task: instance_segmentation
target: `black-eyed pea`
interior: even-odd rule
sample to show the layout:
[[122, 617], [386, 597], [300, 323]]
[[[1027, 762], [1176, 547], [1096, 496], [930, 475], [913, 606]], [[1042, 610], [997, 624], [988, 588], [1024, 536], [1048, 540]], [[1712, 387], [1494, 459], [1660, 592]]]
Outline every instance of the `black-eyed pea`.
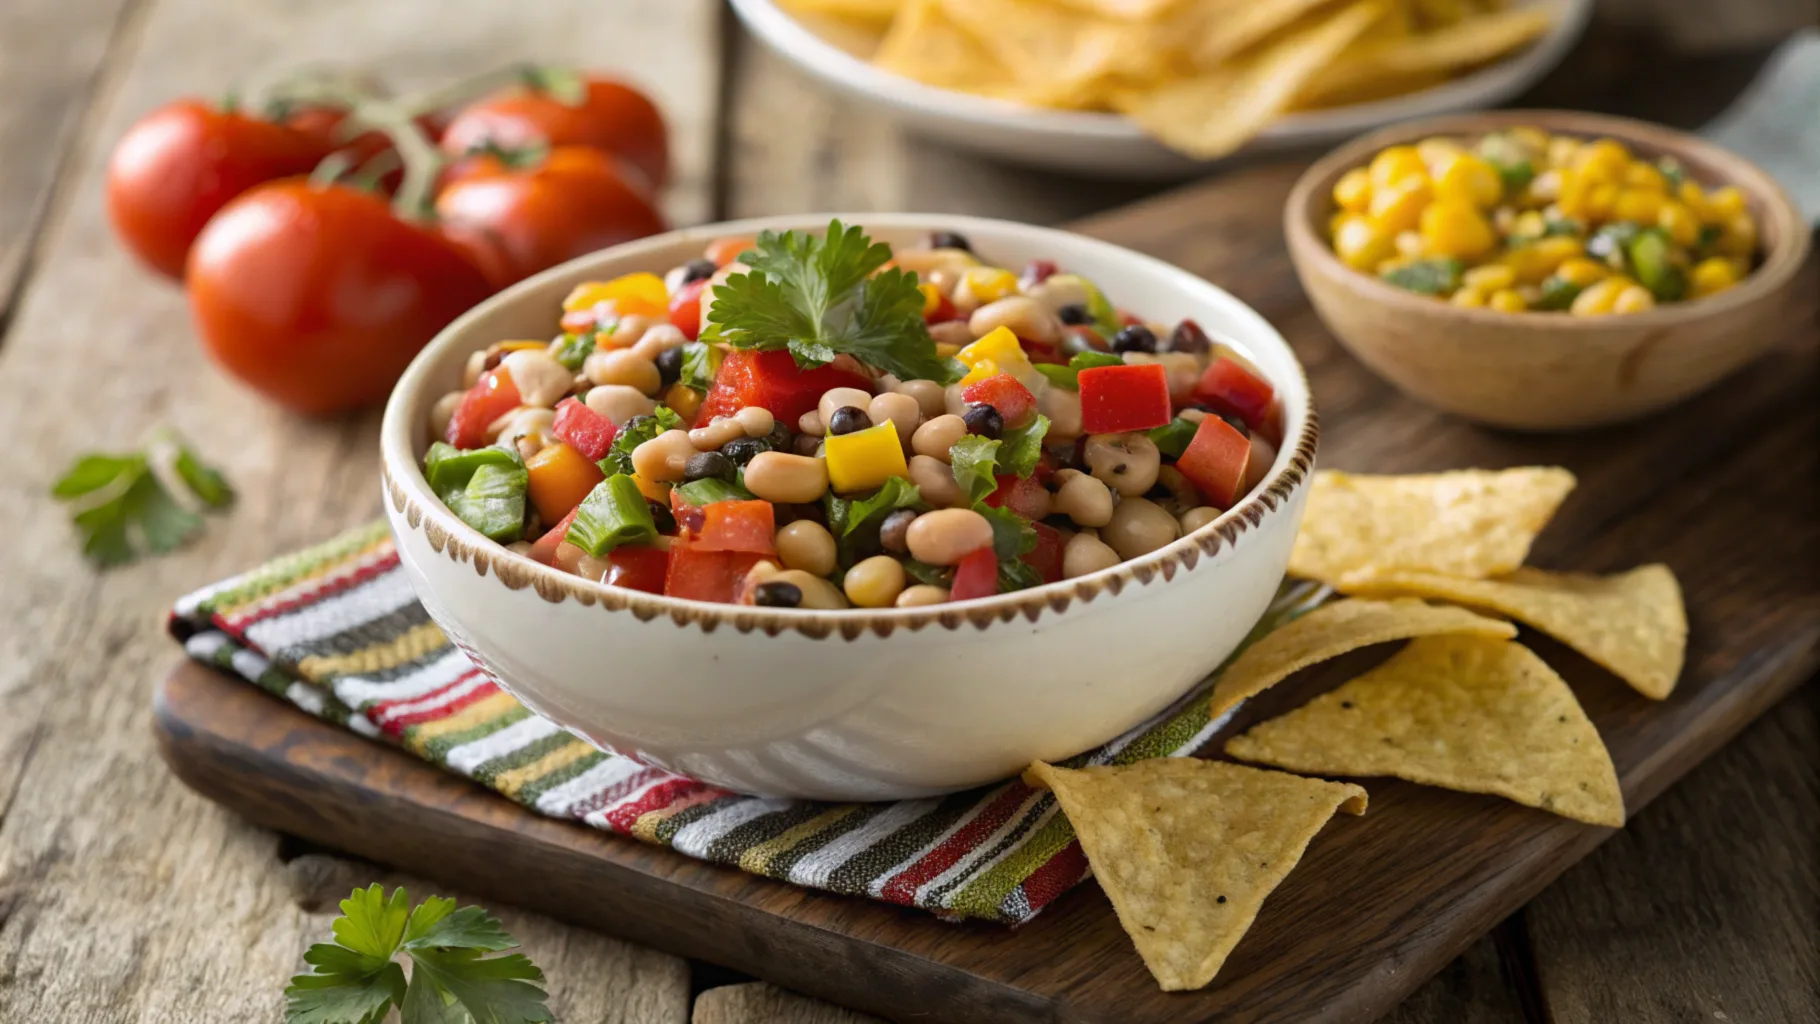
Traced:
[[902, 608], [923, 607], [946, 603], [950, 597], [950, 590], [938, 586], [923, 584], [909, 586], [899, 594], [895, 602], [895, 607]]
[[[1147, 353], [1143, 352], [1126, 352], [1123, 356], [1127, 364], [1136, 365], [1155, 363], [1164, 366], [1172, 400], [1178, 404], [1185, 404], [1190, 400], [1202, 374], [1204, 364], [1196, 355], [1180, 352]], [[1167, 329], [1157, 336], [1168, 335]]]
[[1173, 466], [1163, 465], [1158, 470], [1158, 485], [1169, 493], [1168, 499], [1158, 501], [1170, 514], [1178, 516], [1200, 504], [1200, 495], [1191, 482]]
[[685, 430], [673, 429], [664, 432], [636, 447], [631, 455], [635, 473], [645, 480], [655, 482], [675, 482], [683, 479], [687, 461], [698, 452]]
[[679, 348], [688, 343], [687, 337], [673, 324], [661, 322], [650, 327], [631, 347], [631, 351], [654, 361], [664, 352], [672, 349]]
[[507, 550], [515, 554], [526, 556], [530, 556], [533, 550], [533, 545], [529, 542], [523, 540], [519, 540], [507, 545]]
[[1113, 492], [1102, 480], [1077, 470], [1069, 469], [1058, 472], [1055, 477], [1059, 484], [1052, 503], [1051, 512], [1068, 516], [1077, 526], [1100, 527], [1110, 522], [1114, 509]]
[[461, 391], [452, 391], [445, 394], [434, 403], [429, 415], [429, 428], [432, 439], [441, 439], [446, 435], [447, 429], [455, 411], [466, 395]]
[[923, 514], [910, 524], [905, 540], [912, 556], [930, 565], [954, 565], [973, 552], [992, 545], [993, 529], [985, 517], [969, 508], [943, 508]]
[[620, 318], [605, 337], [605, 347], [618, 349], [629, 348], [636, 344], [657, 321], [648, 316], [640, 314], [631, 314]]
[[1024, 289], [1024, 294], [1037, 302], [1053, 315], [1067, 306], [1085, 306], [1090, 298], [1084, 280], [1072, 275], [1056, 275]]
[[1191, 509], [1181, 515], [1179, 519], [1182, 533], [1185, 535], [1213, 522], [1221, 515], [1221, 510], [1211, 506], [1200, 506]]
[[911, 441], [913, 451], [917, 454], [946, 463], [950, 460], [952, 446], [969, 432], [962, 416], [950, 413], [944, 413], [928, 420], [914, 430]]
[[874, 396], [862, 389], [847, 387], [832, 388], [823, 394], [818, 402], [817, 411], [823, 424], [831, 423], [835, 412], [842, 407], [853, 407], [863, 412], [867, 410]]
[[864, 559], [850, 568], [845, 575], [842, 583], [846, 598], [855, 605], [864, 608], [891, 607], [906, 587], [906, 575], [902, 563], [896, 558], [881, 554]]
[[487, 350], [478, 350], [470, 354], [464, 366], [462, 381], [462, 388], [465, 390], [473, 387], [487, 368], [488, 354]]
[[907, 468], [910, 479], [918, 488], [922, 499], [929, 504], [938, 508], [954, 508], [967, 505], [969, 500], [955, 480], [949, 463], [919, 453], [910, 459]]
[[516, 437], [512, 442], [522, 460], [528, 462], [540, 453], [545, 446], [541, 434], [527, 434]]
[[893, 389], [898, 393], [909, 396], [917, 402], [920, 412], [924, 418], [932, 418], [942, 415], [946, 410], [945, 390], [942, 385], [932, 380], [919, 379], [902, 382]]
[[931, 337], [937, 346], [938, 354], [953, 354], [942, 350], [944, 346], [956, 351], [973, 341], [973, 337], [965, 320], [951, 320], [930, 325], [928, 329]]
[[1117, 506], [1110, 521], [1100, 531], [1100, 539], [1125, 559], [1135, 558], [1158, 549], [1175, 540], [1179, 536], [1181, 525], [1174, 516], [1153, 502], [1140, 497], [1126, 497]]
[[828, 477], [825, 460], [773, 451], [759, 453], [747, 464], [744, 480], [746, 488], [759, 498], [776, 503], [805, 503], [818, 501], [827, 493]]
[[1251, 448], [1242, 490], [1247, 493], [1258, 485], [1268, 473], [1278, 454], [1277, 448], [1254, 432], [1249, 438]]
[[503, 358], [500, 365], [506, 370], [519, 393], [521, 402], [529, 406], [551, 408], [570, 391], [573, 385], [573, 373], [543, 350], [521, 349], [510, 353]]
[[553, 426], [554, 414], [552, 410], [522, 405], [490, 422], [485, 433], [491, 443], [505, 443], [514, 441], [519, 437], [539, 431], [547, 431]]
[[730, 441], [747, 435], [745, 428], [735, 417], [720, 416], [715, 418], [708, 424], [689, 431], [689, 439], [698, 451], [708, 451], [717, 450]]
[[632, 387], [646, 395], [654, 395], [661, 385], [661, 375], [653, 360], [629, 350], [612, 349], [594, 351], [584, 360], [583, 372], [594, 385], [622, 385]]
[[1208, 414], [1206, 410], [1198, 408], [1182, 408], [1176, 412], [1176, 417], [1198, 425], [1205, 419]]
[[1119, 553], [1091, 533], [1080, 533], [1070, 539], [1064, 547], [1062, 568], [1063, 578], [1074, 578], [1112, 567], [1121, 561]]
[[771, 577], [768, 582], [792, 584], [800, 590], [801, 600], [797, 607], [807, 609], [834, 610], [848, 608], [849, 604], [841, 590], [828, 580], [801, 570], [786, 569]]
[[796, 425], [797, 435], [818, 438], [824, 436], [826, 432], [826, 425], [819, 412], [815, 410], [810, 410], [802, 414]]
[[1076, 440], [1083, 431], [1083, 416], [1080, 398], [1078, 392], [1051, 386], [1039, 389], [1038, 408], [1050, 421], [1050, 428], [1045, 439], [1050, 443]]
[[775, 542], [779, 557], [785, 567], [806, 571], [819, 577], [826, 577], [835, 567], [837, 556], [837, 546], [830, 532], [814, 520], [800, 519], [789, 523], [777, 531]]
[[1060, 340], [1062, 324], [1056, 315], [1031, 298], [1021, 295], [1013, 295], [987, 303], [974, 310], [968, 320], [969, 331], [976, 338], [982, 337], [1001, 327], [1009, 329], [1020, 339], [1051, 346]]
[[1091, 473], [1123, 496], [1134, 497], [1143, 495], [1156, 484], [1160, 465], [1160, 453], [1154, 442], [1142, 434], [1134, 433], [1091, 435], [1086, 442], [1084, 453], [1085, 461]]
[[893, 392], [888, 392], [874, 396], [865, 411], [873, 424], [890, 421], [896, 430], [902, 445], [909, 446], [921, 422], [922, 414], [918, 403], [913, 397]]
[[749, 406], [741, 409], [734, 415], [747, 437], [762, 437], [771, 433], [775, 426], [775, 417], [768, 409], [758, 406]]
[[636, 388], [625, 385], [612, 384], [593, 387], [588, 390], [584, 402], [590, 410], [608, 420], [618, 427], [637, 416], [652, 414], [656, 405], [656, 401]]

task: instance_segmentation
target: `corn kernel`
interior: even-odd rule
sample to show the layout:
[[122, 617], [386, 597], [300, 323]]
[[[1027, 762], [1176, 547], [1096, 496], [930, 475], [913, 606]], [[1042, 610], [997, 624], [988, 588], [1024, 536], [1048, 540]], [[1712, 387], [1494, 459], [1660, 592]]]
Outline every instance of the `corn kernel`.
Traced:
[[1449, 300], [1452, 305], [1467, 308], [1483, 308], [1486, 304], [1486, 296], [1484, 292], [1476, 288], [1470, 287], [1462, 287], [1453, 293]]
[[982, 306], [1015, 293], [1017, 289], [1017, 276], [1008, 270], [992, 267], [971, 267], [963, 272], [962, 281], [968, 288], [976, 302]]
[[1595, 316], [1610, 314], [1618, 298], [1632, 283], [1620, 276], [1614, 276], [1597, 282], [1585, 288], [1575, 299], [1569, 309], [1572, 314], [1578, 316]]
[[1499, 202], [1503, 194], [1503, 181], [1494, 167], [1481, 157], [1463, 152], [1454, 154], [1439, 165], [1433, 177], [1435, 195], [1440, 199], [1457, 199], [1481, 208], [1490, 208]]
[[1715, 248], [1720, 254], [1738, 257], [1748, 257], [1756, 251], [1758, 240], [1757, 225], [1748, 212], [1741, 212], [1732, 215], [1721, 224], [1721, 231]]
[[1333, 192], [1334, 200], [1343, 212], [1362, 213], [1367, 211], [1371, 202], [1372, 183], [1368, 172], [1360, 167], [1347, 172], [1336, 182]]
[[1694, 245], [1699, 237], [1701, 226], [1697, 217], [1686, 204], [1678, 200], [1671, 199], [1664, 202], [1657, 214], [1656, 222], [1676, 244], [1685, 247]]
[[1707, 207], [1705, 194], [1699, 185], [1691, 180], [1684, 180], [1676, 190], [1676, 195], [1679, 200], [1690, 209], [1699, 220], [1704, 221], [1708, 220]]
[[1630, 152], [1622, 143], [1610, 138], [1601, 138], [1583, 146], [1574, 154], [1571, 165], [1577, 173], [1591, 181], [1615, 183], [1621, 180], [1631, 162]]
[[1376, 155], [1369, 166], [1369, 178], [1374, 191], [1385, 189], [1412, 177], [1426, 177], [1426, 167], [1415, 148], [1406, 145], [1388, 147]]
[[1706, 200], [1711, 220], [1721, 221], [1746, 211], [1747, 205], [1743, 192], [1735, 186], [1725, 186], [1706, 193]]
[[1578, 219], [1590, 219], [1588, 198], [1594, 182], [1570, 168], [1560, 172], [1560, 180], [1557, 202], [1564, 215]]
[[1602, 221], [1611, 218], [1619, 193], [1618, 186], [1608, 182], [1599, 182], [1590, 185], [1585, 199], [1586, 217], [1593, 221]]
[[1552, 202], [1560, 197], [1562, 188], [1562, 171], [1558, 169], [1548, 169], [1535, 176], [1528, 184], [1524, 191], [1529, 199], [1542, 202]]
[[1557, 136], [1550, 138], [1546, 148], [1546, 159], [1549, 166], [1565, 168], [1570, 167], [1576, 156], [1582, 147], [1582, 143], [1577, 139], [1566, 136]]
[[1537, 154], [1542, 154], [1546, 152], [1551, 142], [1550, 136], [1543, 130], [1534, 126], [1525, 125], [1509, 128], [1506, 132], [1526, 148]]
[[824, 439], [824, 452], [830, 485], [836, 492], [849, 493], [870, 490], [881, 485], [891, 477], [907, 477], [908, 473], [902, 445], [894, 424], [883, 422], [872, 427], [841, 435], [830, 435]]
[[1415, 149], [1431, 176], [1438, 177], [1440, 168], [1444, 167], [1449, 160], [1465, 152], [1464, 147], [1456, 140], [1444, 137], [1431, 137], [1417, 142]]
[[1610, 268], [1600, 262], [1581, 256], [1576, 256], [1565, 260], [1555, 269], [1552, 275], [1583, 288], [1603, 279], [1610, 275]]
[[1546, 229], [1546, 221], [1541, 212], [1533, 210], [1521, 212], [1512, 224], [1511, 233], [1522, 237], [1537, 238], [1541, 237]]
[[1663, 193], [1624, 187], [1618, 191], [1612, 207], [1611, 214], [1614, 220], [1632, 222], [1641, 225], [1655, 224], [1666, 200]]
[[1370, 207], [1370, 216], [1381, 231], [1392, 237], [1398, 232], [1417, 227], [1423, 210], [1433, 199], [1432, 186], [1425, 175], [1406, 177], [1396, 184], [1374, 189]]
[[1356, 213], [1342, 214], [1340, 225], [1333, 235], [1335, 253], [1347, 266], [1360, 270], [1370, 270], [1394, 251], [1390, 238], [1376, 228], [1368, 218]]
[[1489, 308], [1502, 312], [1524, 312], [1527, 308], [1527, 302], [1514, 290], [1507, 288], [1492, 292], [1487, 301]]
[[1404, 231], [1397, 234], [1394, 240], [1394, 247], [1397, 254], [1404, 257], [1414, 259], [1419, 258], [1427, 254], [1427, 247], [1419, 231]]
[[1511, 267], [1501, 264], [1489, 264], [1466, 270], [1462, 277], [1463, 284], [1489, 292], [1511, 288], [1516, 284], [1516, 273]]
[[1735, 266], [1727, 259], [1720, 257], [1713, 257], [1702, 261], [1694, 266], [1690, 272], [1689, 278], [1691, 293], [1694, 297], [1702, 297], [1720, 292], [1735, 285], [1739, 279]]
[[1469, 259], [1482, 256], [1496, 246], [1497, 239], [1488, 222], [1471, 203], [1456, 199], [1443, 199], [1435, 202], [1423, 210], [1420, 217], [1421, 236], [1427, 250], [1435, 254]]
[[1622, 181], [1627, 188], [1657, 193], [1666, 195], [1668, 191], [1668, 180], [1655, 165], [1640, 160], [1630, 164], [1625, 170]]
[[1655, 307], [1655, 299], [1650, 291], [1640, 285], [1629, 285], [1618, 294], [1611, 307], [1611, 312], [1615, 314], [1626, 314], [1643, 312]]
[[1539, 283], [1557, 269], [1564, 261], [1584, 253], [1583, 243], [1579, 239], [1569, 236], [1550, 236], [1512, 250], [1504, 256], [1504, 262], [1513, 269], [1519, 282], [1530, 284]]

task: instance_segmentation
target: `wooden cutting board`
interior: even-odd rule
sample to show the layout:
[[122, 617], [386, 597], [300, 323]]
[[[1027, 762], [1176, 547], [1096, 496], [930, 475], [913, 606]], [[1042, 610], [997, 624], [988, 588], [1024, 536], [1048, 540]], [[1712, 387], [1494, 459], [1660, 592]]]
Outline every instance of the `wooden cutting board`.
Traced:
[[[186, 662], [158, 690], [156, 724], [164, 757], [189, 785], [256, 822], [462, 887], [900, 1021], [1363, 1022], [1377, 1018], [1611, 833], [1502, 801], [1373, 779], [1369, 815], [1336, 820], [1318, 837], [1209, 988], [1185, 995], [1158, 992], [1096, 885], [1084, 883], [1023, 928], [944, 923], [920, 912], [802, 890], [575, 825], [549, 820], [408, 756], [315, 721], [247, 685]], [[1820, 332], [1815, 323], [1816, 287], [1772, 355], [1695, 401], [1639, 424], [1568, 436], [1540, 437], [1483, 432], [1403, 399], [1352, 361], [1319, 324], [1295, 283], [1277, 223], [1296, 166], [1279, 164], [1251, 168], [1079, 224], [1080, 230], [1165, 258], [1231, 289], [1283, 330], [1308, 368], [1323, 421], [1322, 466], [1383, 473], [1553, 463], [1574, 469], [1582, 483], [1535, 547], [1532, 565], [1609, 572], [1656, 560], [1670, 563], [1685, 588], [1692, 629], [1686, 674], [1670, 700], [1652, 703], [1562, 646], [1526, 631], [1523, 639], [1566, 676], [1610, 746], [1632, 814], [1820, 667], [1820, 448]], [[1278, 688], [1248, 707], [1235, 729], [1293, 706], [1385, 656], [1362, 652]]]

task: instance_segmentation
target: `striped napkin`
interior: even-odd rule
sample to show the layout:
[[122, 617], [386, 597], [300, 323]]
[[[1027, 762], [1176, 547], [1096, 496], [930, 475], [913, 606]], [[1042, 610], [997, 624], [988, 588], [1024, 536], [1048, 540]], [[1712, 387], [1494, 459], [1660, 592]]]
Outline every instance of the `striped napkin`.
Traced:
[[[238, 675], [307, 712], [474, 780], [545, 816], [568, 819], [793, 884], [928, 910], [942, 916], [1021, 924], [1087, 876], [1087, 863], [1052, 795], [1016, 780], [948, 796], [891, 803], [837, 804], [739, 795], [599, 750], [521, 705], [446, 639], [416, 599], [402, 571], [388, 529], [381, 521], [188, 595], [171, 612], [171, 629], [192, 657]], [[1193, 753], [1226, 721], [1209, 721], [1206, 683], [1161, 714], [1070, 765], [1118, 763]], [[1253, 637], [1319, 603], [1324, 592], [1312, 584], [1286, 583]]]

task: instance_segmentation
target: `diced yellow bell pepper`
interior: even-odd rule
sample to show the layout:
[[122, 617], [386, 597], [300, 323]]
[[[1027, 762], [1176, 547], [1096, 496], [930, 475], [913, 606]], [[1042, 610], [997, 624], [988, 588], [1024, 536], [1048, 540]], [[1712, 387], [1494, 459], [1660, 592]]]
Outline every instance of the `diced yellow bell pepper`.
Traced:
[[1009, 328], [1001, 326], [962, 348], [954, 357], [971, 370], [962, 382], [967, 383], [1001, 372], [1008, 373], [1021, 381], [1034, 370], [1014, 333]]
[[838, 493], [853, 493], [867, 491], [880, 486], [890, 477], [908, 477], [907, 464], [896, 428], [888, 421], [869, 428], [841, 435], [829, 435], [824, 440], [824, 452], [831, 487]]
[[962, 273], [962, 282], [978, 304], [983, 305], [1016, 293], [1018, 281], [1016, 274], [1002, 268], [988, 267], [971, 267]]
[[661, 277], [649, 272], [635, 272], [604, 282], [585, 282], [575, 287], [564, 301], [563, 308], [565, 312], [591, 309], [604, 302], [611, 302], [620, 315], [662, 316], [667, 314], [668, 293]]
[[933, 313], [940, 307], [943, 297], [940, 291], [935, 285], [926, 282], [918, 284], [918, 290], [923, 294], [923, 315], [926, 317]]

